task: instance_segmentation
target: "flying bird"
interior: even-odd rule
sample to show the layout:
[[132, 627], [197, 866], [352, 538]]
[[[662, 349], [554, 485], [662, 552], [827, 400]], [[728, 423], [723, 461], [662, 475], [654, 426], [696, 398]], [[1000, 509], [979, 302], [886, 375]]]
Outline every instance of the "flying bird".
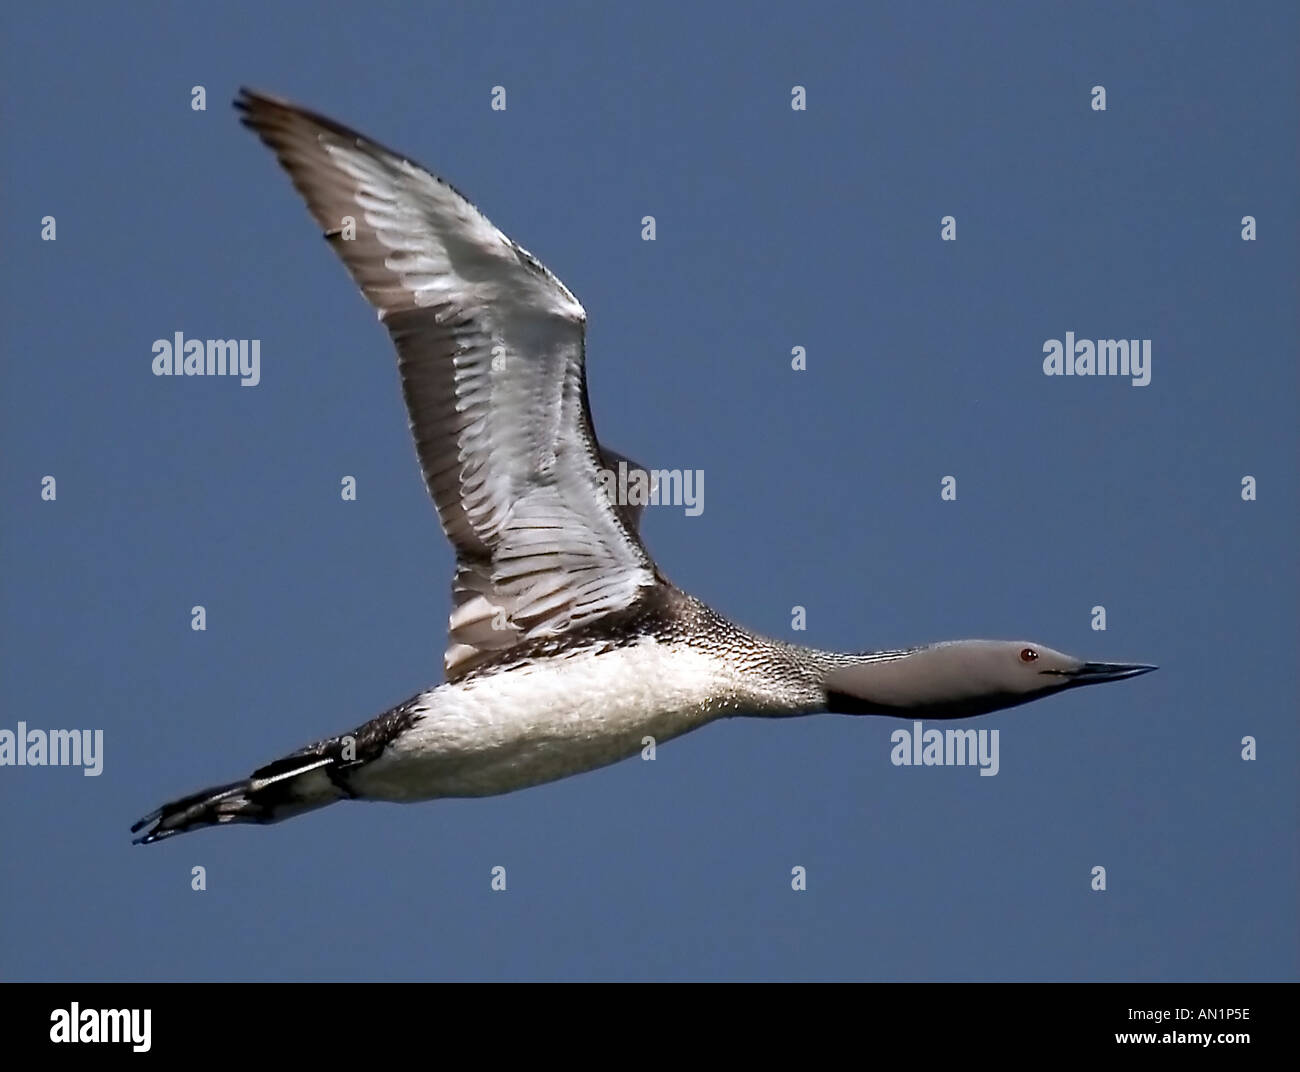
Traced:
[[409, 801], [500, 794], [594, 769], [639, 753], [647, 736], [661, 742], [728, 716], [787, 717], [821, 712], [952, 719], [980, 715], [1085, 685], [1131, 678], [1155, 666], [1085, 661], [1030, 641], [968, 640], [857, 654], [826, 652], [761, 637], [735, 624], [667, 580], [640, 539], [640, 509], [611, 497], [601, 474], [635, 464], [600, 444], [592, 424], [585, 379], [585, 310], [569, 289], [532, 255], [493, 226], [458, 190], [408, 158], [330, 119], [246, 88], [234, 101], [243, 121], [274, 153], [327, 239], [392, 337], [420, 469], [456, 558], [443, 682], [367, 722], [269, 763], [245, 778], [168, 802], [133, 825], [139, 844], [215, 824], [276, 822], [345, 799]]

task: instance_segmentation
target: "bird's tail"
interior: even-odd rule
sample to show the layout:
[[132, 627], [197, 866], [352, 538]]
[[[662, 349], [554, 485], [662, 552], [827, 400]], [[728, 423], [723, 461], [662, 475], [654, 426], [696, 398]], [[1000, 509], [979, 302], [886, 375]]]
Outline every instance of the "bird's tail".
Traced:
[[149, 826], [147, 833], [135, 839], [135, 844], [150, 844], [178, 834], [208, 826], [232, 823], [273, 823], [326, 805], [350, 795], [339, 775], [342, 766], [335, 741], [328, 741], [283, 758], [257, 770], [247, 779], [207, 789], [165, 804], [136, 822], [131, 829], [133, 834]]

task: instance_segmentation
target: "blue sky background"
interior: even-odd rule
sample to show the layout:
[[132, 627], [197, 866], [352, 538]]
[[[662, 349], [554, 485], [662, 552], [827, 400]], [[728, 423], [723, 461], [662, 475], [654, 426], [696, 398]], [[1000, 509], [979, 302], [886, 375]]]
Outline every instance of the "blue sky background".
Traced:
[[[592, 13], [575, 5], [375, 5], [319, 13], [315, 4], [7, 8], [0, 57], [3, 121], [0, 724], [104, 730], [105, 770], [0, 768], [0, 977], [30, 980], [812, 979], [930, 980], [1272, 980], [1297, 978], [1297, 104], [1296, 5], [1067, 5], [673, 6]], [[891, 720], [838, 717], [722, 722], [614, 767], [501, 798], [416, 805], [345, 804], [276, 826], [209, 831], [133, 848], [127, 826], [162, 801], [232, 778], [318, 737], [346, 729], [439, 680], [452, 558], [419, 479], [389, 342], [267, 151], [238, 124], [228, 102], [241, 82], [295, 98], [437, 169], [566, 281], [588, 309], [590, 396], [602, 439], [651, 465], [705, 470], [704, 514], [652, 508], [644, 532], [667, 575], [750, 628], [825, 647], [863, 650], [962, 636], [1026, 637], [1090, 657], [1158, 662], [1158, 675], [1062, 696], [972, 723], [1001, 731], [1001, 772], [890, 766]], [[151, 344], [175, 333], [262, 339], [262, 383], [153, 377]], [[1153, 382], [1044, 377], [1041, 345], [1065, 335], [1153, 339]], [[358, 476], [359, 501], [340, 502], [341, 475]], [[508, 867], [508, 892], [489, 891], [492, 866]], [[938, 240], [944, 214], [958, 218], [958, 242]], [[807, 607], [807, 633], [790, 633], [792, 606]], [[43, 475], [58, 478], [57, 503], [38, 498]], [[207, 632], [190, 631], [192, 605], [207, 606]], [[792, 85], [807, 86], [808, 111], [790, 110]], [[57, 242], [39, 241], [43, 215], [57, 217]], [[791, 892], [792, 866], [807, 867], [808, 892]], [[1107, 87], [1108, 111], [1088, 107], [1093, 84]], [[938, 498], [946, 474], [958, 477], [958, 502]], [[1258, 502], [1240, 500], [1244, 474], [1258, 478]], [[207, 87], [208, 111], [190, 110], [192, 85]], [[640, 241], [644, 214], [657, 217], [658, 241]], [[1089, 889], [1094, 865], [1108, 868], [1107, 892]], [[489, 110], [495, 84], [507, 87], [508, 111]], [[790, 371], [794, 345], [807, 347], [808, 371]], [[1240, 240], [1245, 214], [1258, 218], [1258, 241]], [[207, 868], [207, 892], [190, 890], [192, 866]], [[1094, 604], [1108, 610], [1106, 633], [1089, 628]]]

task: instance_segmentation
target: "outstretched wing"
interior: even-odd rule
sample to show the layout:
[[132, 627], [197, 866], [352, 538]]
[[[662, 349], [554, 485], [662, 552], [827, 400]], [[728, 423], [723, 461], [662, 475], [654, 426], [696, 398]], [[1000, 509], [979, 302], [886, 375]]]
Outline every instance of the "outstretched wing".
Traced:
[[602, 489], [598, 471], [605, 466], [592, 428], [586, 393], [584, 362], [585, 311], [568, 289], [529, 253], [502, 234], [455, 189], [416, 164], [332, 120], [244, 88], [235, 102], [246, 124], [270, 147], [395, 342], [407, 408], [423, 475], [458, 559], [445, 665], [448, 681], [461, 676], [499, 652], [533, 639], [561, 633], [628, 606], [656, 579], [655, 567], [635, 531], [635, 514], [612, 503]]

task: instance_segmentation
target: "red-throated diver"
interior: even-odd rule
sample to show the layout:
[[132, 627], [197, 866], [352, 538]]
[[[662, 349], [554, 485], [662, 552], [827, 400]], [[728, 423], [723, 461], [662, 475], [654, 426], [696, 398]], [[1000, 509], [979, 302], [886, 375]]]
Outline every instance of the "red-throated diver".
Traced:
[[598, 444], [589, 414], [584, 369], [584, 310], [568, 289], [529, 253], [497, 230], [456, 190], [413, 162], [333, 121], [260, 93], [242, 90], [235, 107], [285, 168], [327, 238], [393, 337], [421, 471], [457, 558], [443, 683], [345, 734], [318, 742], [236, 781], [168, 803], [132, 826], [145, 844], [214, 823], [274, 822], [345, 798], [402, 801], [502, 793], [599, 767], [638, 753], [645, 735], [663, 741], [729, 715], [792, 716], [823, 711], [954, 719], [1021, 704], [1071, 687], [1132, 677], [1154, 666], [1086, 662], [1034, 643], [975, 640], [861, 654], [823, 652], [755, 636], [666, 581], [638, 537], [638, 509], [614, 503], [601, 488], [599, 472], [627, 461]]

